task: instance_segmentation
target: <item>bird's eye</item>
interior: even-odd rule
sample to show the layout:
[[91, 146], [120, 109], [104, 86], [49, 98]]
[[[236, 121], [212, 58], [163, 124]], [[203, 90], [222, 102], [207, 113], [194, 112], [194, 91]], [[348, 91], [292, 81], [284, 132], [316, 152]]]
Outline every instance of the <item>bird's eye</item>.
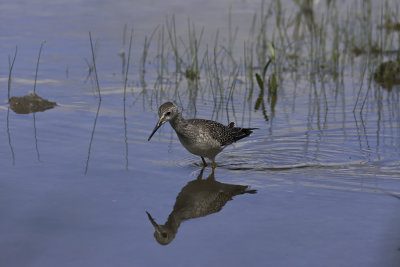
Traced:
[[170, 116], [171, 114], [171, 112], [167, 112], [166, 115], [166, 116]]
[[167, 238], [167, 234], [166, 233], [162, 233], [162, 237], [165, 238]]

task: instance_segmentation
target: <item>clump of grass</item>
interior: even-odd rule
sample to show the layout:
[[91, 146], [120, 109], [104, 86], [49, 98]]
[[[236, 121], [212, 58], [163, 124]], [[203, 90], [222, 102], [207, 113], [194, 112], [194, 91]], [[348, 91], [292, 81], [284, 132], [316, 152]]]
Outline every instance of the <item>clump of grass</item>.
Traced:
[[269, 118], [266, 111], [264, 99], [265, 83], [265, 76], [268, 68], [271, 62], [271, 59], [270, 59], [263, 68], [262, 77], [257, 72], [255, 75], [257, 83], [260, 89], [260, 92], [256, 100], [254, 108], [256, 111], [260, 109], [261, 106], [262, 112], [266, 121], [269, 121]]
[[[329, 94], [333, 93], [336, 100], [337, 95], [345, 96], [343, 77], [350, 75], [347, 71], [349, 66], [360, 74], [359, 59], [355, 59], [352, 48], [362, 47], [361, 55], [379, 57], [388, 52], [398, 38], [383, 33], [386, 29], [379, 32], [374, 25], [375, 18], [371, 1], [350, 3], [345, 10], [334, 1], [322, 1], [316, 4], [306, 0], [294, 0], [297, 7], [292, 14], [288, 14], [289, 9], [285, 9], [282, 0], [269, 2], [261, 1], [261, 6], [253, 17], [248, 39], [243, 42], [243, 55], [235, 54], [235, 42], [238, 36], [238, 27], [233, 26], [231, 9], [229, 9], [228, 30], [225, 36], [217, 30], [212, 44], [202, 44], [204, 28], [200, 28], [188, 20], [186, 33], [184, 38], [177, 33], [175, 17], [167, 17], [165, 26], [156, 28], [150, 37], [146, 38], [142, 58], [142, 69], [144, 74], [146, 60], [149, 53], [149, 47], [154, 33], [159, 37], [156, 58], [158, 75], [154, 93], [149, 97], [156, 97], [156, 103], [161, 102], [163, 97], [181, 102], [186, 96], [189, 100], [189, 105], [194, 105], [200, 95], [203, 99], [211, 99], [214, 106], [212, 116], [230, 116], [229, 112], [234, 111], [233, 100], [238, 92], [242, 94], [241, 89], [245, 89], [244, 105], [248, 105], [249, 111], [256, 107], [258, 111], [264, 108], [267, 120], [273, 118], [278, 96], [277, 92], [284, 79], [291, 77], [294, 83], [293, 104], [295, 100], [298, 80], [305, 78], [310, 84], [310, 103], [318, 105], [323, 102], [327, 111]], [[382, 11], [381, 17], [385, 16], [384, 23], [388, 13], [392, 19], [396, 18], [396, 9], [385, 7]], [[253, 99], [255, 83], [257, 88], [257, 98]], [[172, 73], [167, 70], [171, 65], [174, 70]], [[320, 106], [313, 108], [319, 113]], [[368, 65], [374, 60], [365, 60]], [[175, 92], [170, 91], [171, 87], [175, 87]], [[182, 80], [188, 81], [183, 86]], [[333, 87], [326, 91], [326, 86]], [[245, 80], [239, 84], [237, 80]], [[264, 94], [268, 96], [264, 101]], [[269, 104], [270, 111], [266, 110]], [[319, 5], [317, 10], [314, 5]]]
[[399, 22], [395, 22], [389, 19], [389, 20], [384, 23], [383, 25], [380, 25], [377, 27], [382, 28], [388, 31], [400, 31], [400, 24]]
[[382, 63], [377, 67], [373, 74], [373, 77], [376, 82], [380, 84], [385, 88], [388, 88], [390, 91], [394, 85], [399, 85], [400, 83], [400, 60], [398, 59], [395, 61], [389, 60]]
[[203, 35], [204, 31], [204, 27], [201, 28], [199, 35], [197, 35], [195, 25], [188, 20], [188, 44], [185, 50], [185, 54], [187, 55], [187, 62], [188, 64], [187, 69], [189, 69], [193, 72], [199, 74], [199, 48], [200, 48]]
[[176, 29], [175, 16], [172, 16], [171, 21], [167, 16], [166, 21], [166, 27], [169, 41], [171, 49], [174, 55], [175, 66], [175, 70], [176, 84], [178, 77], [178, 73], [180, 73], [181, 67], [180, 65], [181, 61], [179, 54], [178, 42], [176, 33]]
[[259, 111], [260, 107], [267, 122], [269, 118], [266, 111], [264, 99], [264, 95], [266, 84], [268, 89], [268, 95], [267, 100], [270, 106], [271, 113], [273, 118], [275, 111], [275, 107], [277, 100], [277, 86], [278, 88], [276, 74], [276, 69], [274, 66], [274, 70], [268, 78], [267, 80], [266, 76], [267, 70], [271, 63], [274, 65], [276, 64], [275, 53], [275, 49], [272, 43], [269, 47], [271, 56], [265, 65], [262, 71], [262, 74], [256, 73], [255, 75], [257, 83], [260, 89], [259, 95], [255, 103], [254, 109]]
[[185, 77], [188, 79], [192, 81], [196, 80], [200, 78], [199, 73], [193, 70], [189, 67], [185, 70]]
[[[274, 67], [274, 70], [270, 77], [269, 76], [268, 85], [269, 95], [273, 94], [276, 95], [277, 89], [277, 77], [276, 67], [275, 69], [276, 64], [275, 49], [273, 44], [272, 43], [269, 47], [271, 55], [270, 62], [272, 59], [272, 63]], [[264, 77], [265, 76], [266, 70], [266, 68], [263, 72]]]
[[150, 46], [153, 38], [159, 27], [158, 25], [149, 36], [145, 36], [145, 40], [143, 46], [143, 50], [141, 58], [141, 67], [140, 71], [141, 75], [141, 83], [143, 90], [142, 89], [142, 94], [146, 93], [146, 84], [145, 80], [146, 66], [149, 49]]

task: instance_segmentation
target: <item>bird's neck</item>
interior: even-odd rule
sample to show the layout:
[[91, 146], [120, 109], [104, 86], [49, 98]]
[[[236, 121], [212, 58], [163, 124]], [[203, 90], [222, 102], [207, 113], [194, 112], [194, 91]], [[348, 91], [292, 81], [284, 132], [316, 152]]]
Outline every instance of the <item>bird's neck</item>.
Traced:
[[187, 122], [179, 112], [174, 118], [169, 121], [171, 125], [177, 133], [183, 132], [181, 131], [187, 126]]
[[182, 221], [181, 219], [176, 216], [175, 215], [174, 210], [169, 216], [167, 221], [164, 225], [164, 227], [169, 229], [169, 231], [174, 232], [172, 233], [176, 234], [180, 225]]

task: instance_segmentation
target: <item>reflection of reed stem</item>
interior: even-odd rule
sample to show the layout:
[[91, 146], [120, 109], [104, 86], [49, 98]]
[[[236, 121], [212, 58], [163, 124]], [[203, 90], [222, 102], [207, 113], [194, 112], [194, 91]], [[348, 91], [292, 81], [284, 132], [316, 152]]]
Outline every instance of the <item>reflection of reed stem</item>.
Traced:
[[93, 127], [89, 144], [88, 153], [86, 164], [85, 170], [84, 174], [86, 175], [88, 170], [90, 157], [92, 144], [94, 137], [95, 130], [99, 113], [100, 108], [101, 104], [101, 99], [99, 99], [98, 104], [97, 113], [96, 111], [96, 116], [95, 118]]
[[128, 156], [129, 154], [129, 150], [127, 132], [127, 128], [126, 111], [126, 102], [124, 99], [124, 132], [125, 150], [125, 157], [126, 163], [125, 167], [127, 171], [128, 170], [129, 164]]
[[[16, 45], [14, 56], [12, 60], [12, 62], [10, 56], [8, 56], [9, 69], [8, 86], [8, 100], [10, 100], [11, 81], [12, 72], [14, 65], [18, 49], [18, 48]], [[12, 146], [11, 139], [10, 131], [9, 126], [9, 113], [10, 108], [8, 106], [7, 114], [6, 123], [8, 138], [9, 146], [11, 151], [12, 159], [12, 164], [15, 165], [15, 154]]]
[[37, 133], [36, 122], [36, 117], [35, 113], [33, 113], [33, 117], [34, 129], [35, 147], [38, 161], [41, 162], [40, 157], [40, 155], [38, 145]]
[[[9, 126], [9, 115], [10, 111], [9, 113], [10, 108], [8, 108], [7, 115], [6, 123], [8, 138], [9, 145], [11, 152], [12, 158], [12, 162], [14, 166], [15, 164], [15, 156], [11, 141], [11, 138]], [[15, 57], [14, 58], [15, 60]]]
[[[369, 80], [367, 91], [365, 97], [361, 106], [360, 112], [362, 113], [363, 110], [366, 103], [369, 92], [371, 88], [371, 84], [373, 75], [370, 75]], [[381, 110], [381, 109], [382, 108], [378, 109]]]
[[353, 113], [354, 113], [358, 104], [360, 96], [363, 86], [365, 73], [366, 73], [367, 65], [369, 64], [365, 63], [361, 74], [361, 79], [360, 79], [361, 81], [359, 90], [357, 95], [356, 102], [353, 108]]

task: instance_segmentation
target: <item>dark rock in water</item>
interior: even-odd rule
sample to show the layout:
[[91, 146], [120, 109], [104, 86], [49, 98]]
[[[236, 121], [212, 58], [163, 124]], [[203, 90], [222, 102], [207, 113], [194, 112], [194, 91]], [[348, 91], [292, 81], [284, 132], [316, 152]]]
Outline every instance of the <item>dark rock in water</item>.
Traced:
[[400, 61], [394, 61], [390, 60], [380, 64], [374, 73], [374, 80], [378, 83], [383, 87], [386, 88], [391, 89], [393, 85], [399, 85], [400, 83]]
[[10, 107], [15, 113], [20, 114], [25, 114], [38, 112], [42, 112], [48, 109], [50, 109], [56, 106], [57, 104], [56, 102], [52, 102], [42, 98], [35, 93], [31, 93], [27, 95], [22, 97], [12, 97], [9, 99], [9, 103]]

